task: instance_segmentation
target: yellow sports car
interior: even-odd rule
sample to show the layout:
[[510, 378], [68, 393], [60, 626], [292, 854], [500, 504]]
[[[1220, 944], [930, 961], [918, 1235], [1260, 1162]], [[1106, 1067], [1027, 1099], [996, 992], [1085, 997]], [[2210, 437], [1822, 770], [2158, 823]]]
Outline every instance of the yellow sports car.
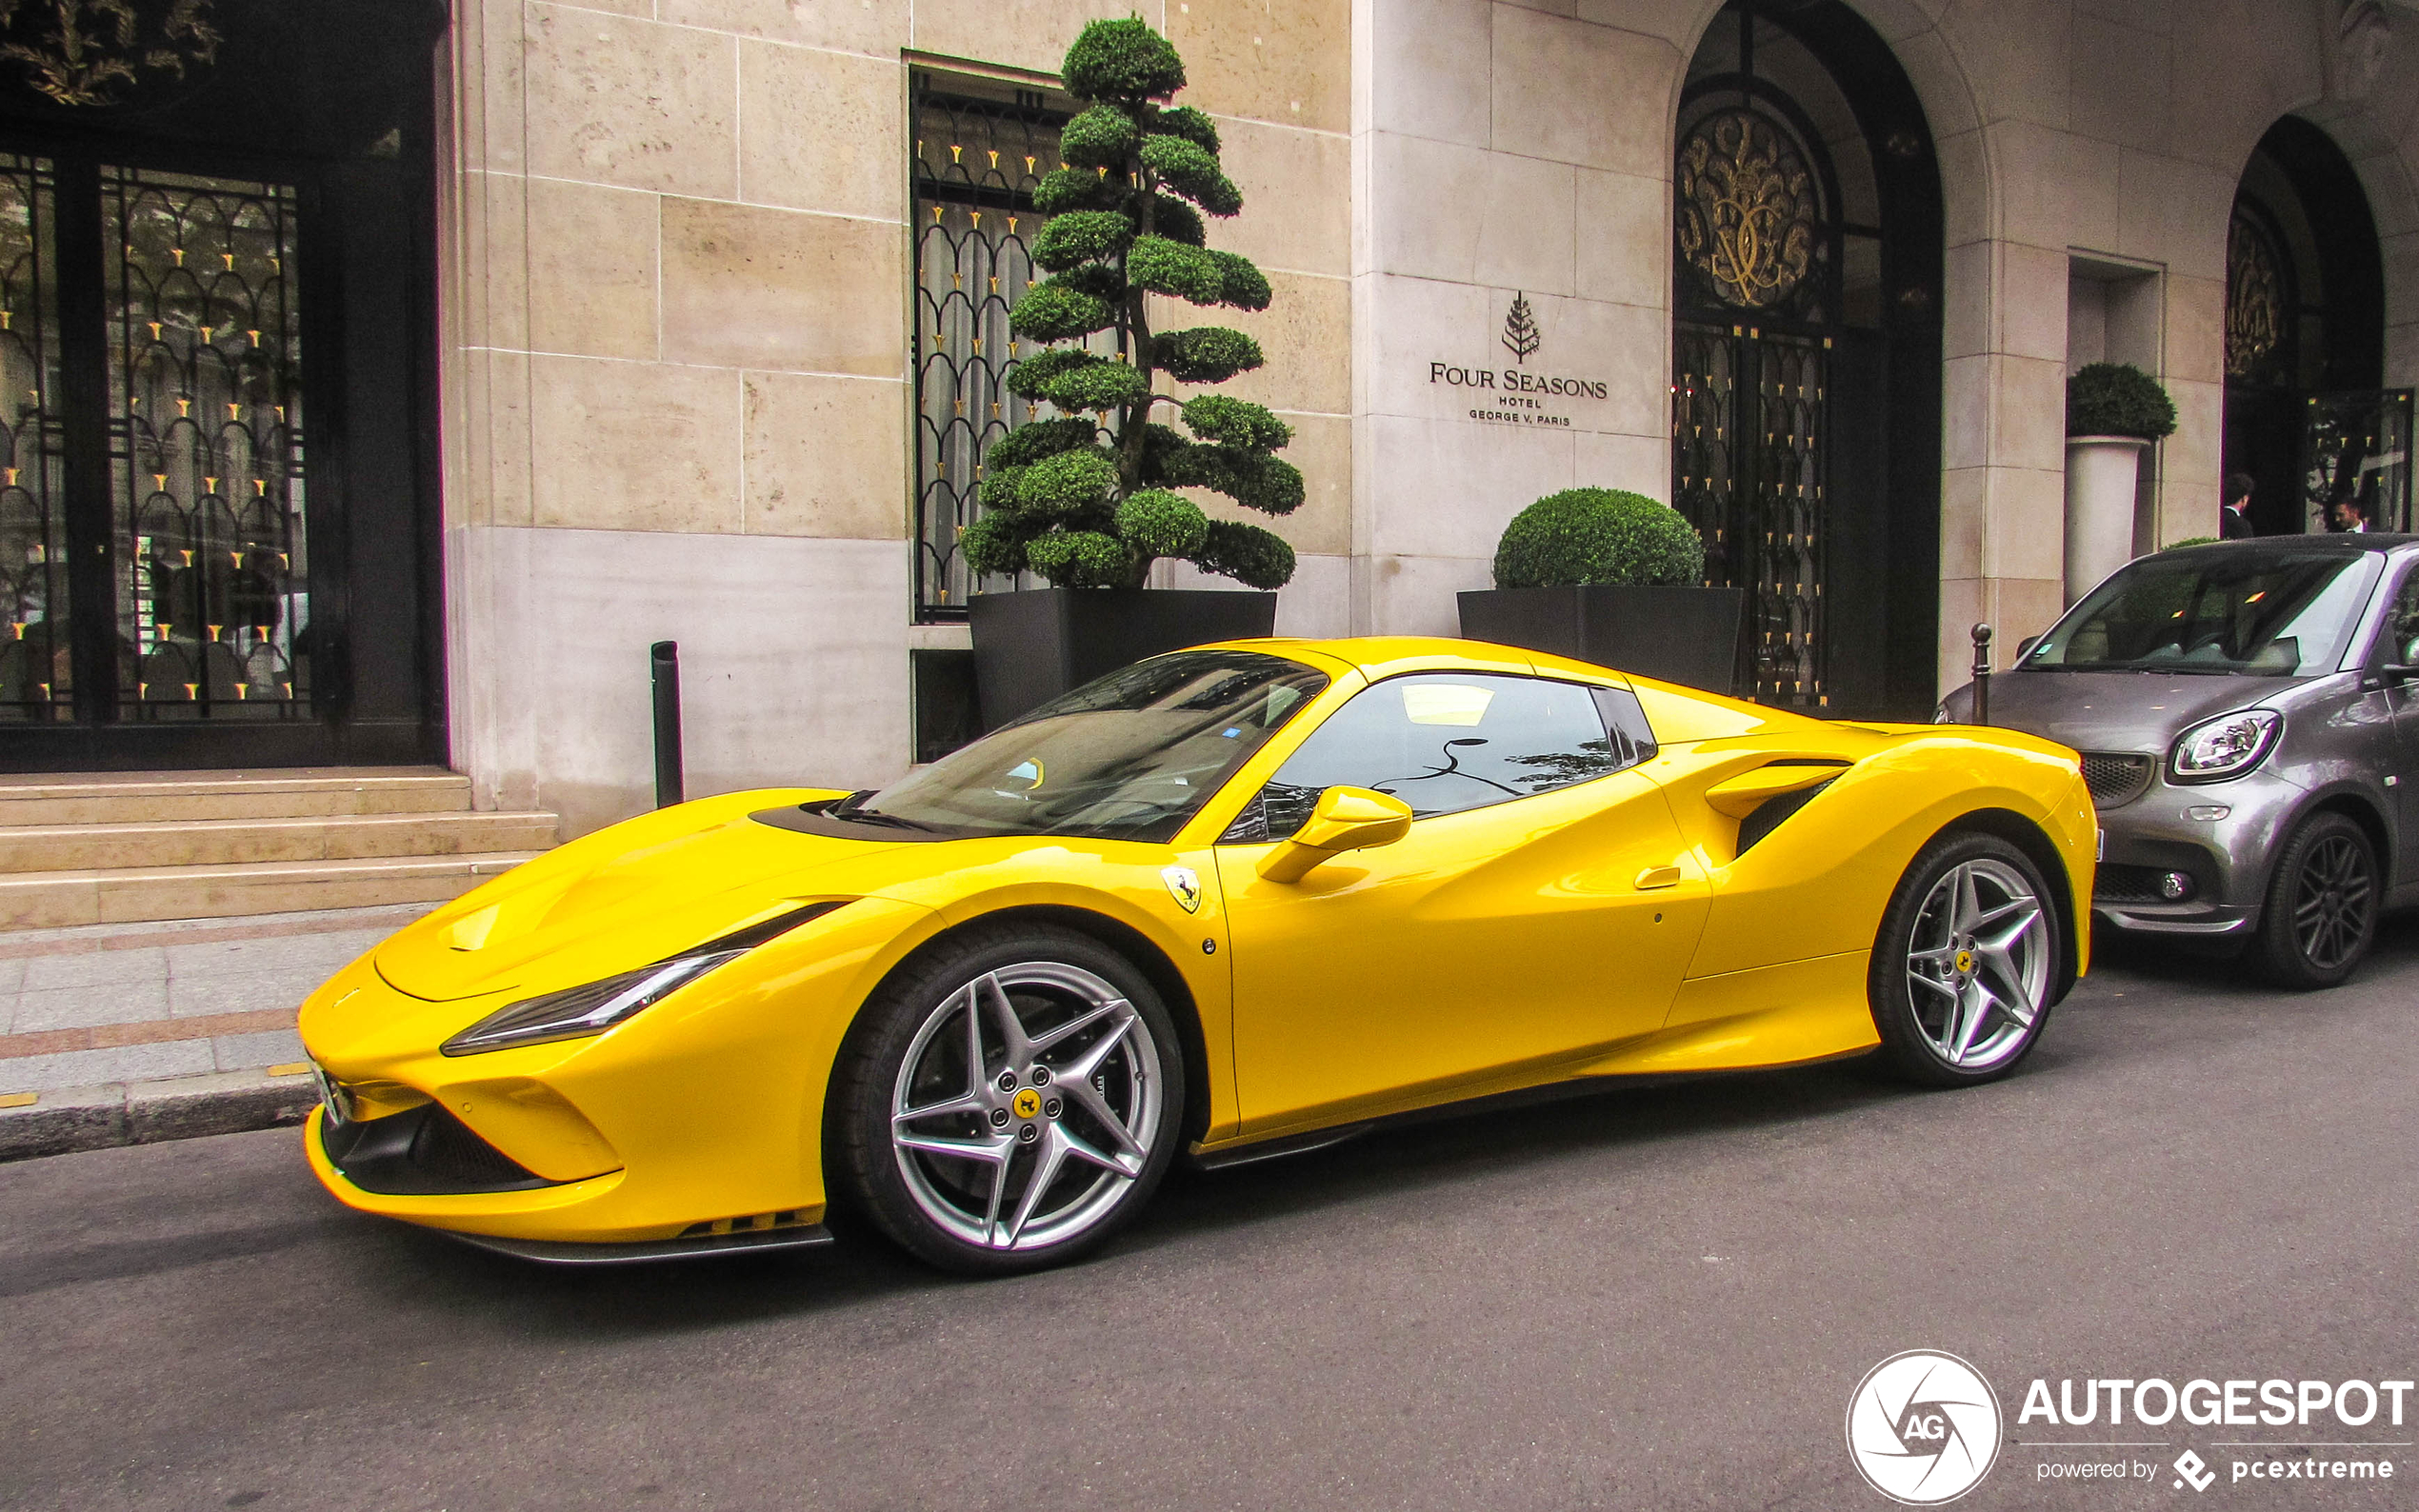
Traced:
[[769, 789], [664, 808], [562, 846], [405, 928], [311, 995], [300, 1024], [326, 1094], [305, 1140], [316, 1174], [342, 1202], [535, 1259], [621, 1260], [819, 1243], [830, 1204], [941, 1266], [990, 1274], [1058, 1263], [1099, 1244], [1138, 1210], [1179, 1153], [1215, 1164], [1314, 1146], [1395, 1116], [1493, 1094], [1600, 1078], [1788, 1064], [1876, 1050], [1914, 1081], [1953, 1085], [2004, 1076], [2025, 1057], [2086, 962], [2076, 905], [2091, 896], [2095, 813], [2071, 750], [2006, 730], [1821, 722], [1542, 655], [1456, 640], [1229, 642], [1152, 658], [1090, 685], [878, 792]]

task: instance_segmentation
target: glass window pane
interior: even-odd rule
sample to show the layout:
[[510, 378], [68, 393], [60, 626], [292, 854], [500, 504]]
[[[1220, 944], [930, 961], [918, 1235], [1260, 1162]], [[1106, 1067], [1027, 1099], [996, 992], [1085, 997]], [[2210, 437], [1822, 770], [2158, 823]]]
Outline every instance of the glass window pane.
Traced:
[[295, 263], [295, 195], [292, 187], [104, 167], [102, 177], [121, 700], [128, 719], [272, 719], [308, 715], [311, 656], [304, 481], [304, 422]]
[[1286, 761], [1247, 817], [1224, 839], [1282, 839], [1298, 829], [1320, 792], [1334, 785], [1365, 787], [1400, 797], [1422, 818], [1480, 807], [1590, 780], [1621, 768], [1631, 758], [1629, 746], [1612, 739], [1589, 687], [1523, 677], [1439, 673], [1392, 678], [1358, 694], [1326, 722]]
[[0, 153], [0, 724], [69, 719], [72, 695], [67, 541], [59, 429], [54, 407], [59, 387], [55, 296], [54, 183], [49, 161]]

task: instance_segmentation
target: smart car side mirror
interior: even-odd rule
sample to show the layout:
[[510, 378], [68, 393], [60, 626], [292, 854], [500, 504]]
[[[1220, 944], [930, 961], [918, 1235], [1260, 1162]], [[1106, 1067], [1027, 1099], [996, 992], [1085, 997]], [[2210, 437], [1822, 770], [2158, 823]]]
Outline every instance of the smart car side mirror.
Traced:
[[2029, 654], [2032, 649], [2039, 642], [2041, 637], [2036, 635], [2025, 637], [2019, 644], [2017, 650], [2017, 657], [2019, 661]]
[[1392, 844], [1407, 835], [1414, 814], [1409, 806], [1392, 796], [1359, 787], [1332, 786], [1324, 790], [1314, 804], [1310, 816], [1288, 843], [1272, 851], [1258, 865], [1259, 875], [1272, 882], [1292, 884], [1333, 856], [1349, 851]]

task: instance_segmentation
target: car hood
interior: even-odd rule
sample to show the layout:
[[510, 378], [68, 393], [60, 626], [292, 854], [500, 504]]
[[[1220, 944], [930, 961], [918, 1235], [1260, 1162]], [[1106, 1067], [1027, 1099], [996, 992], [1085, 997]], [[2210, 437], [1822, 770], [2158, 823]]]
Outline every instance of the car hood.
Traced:
[[[2081, 751], [2162, 753], [2184, 729], [2230, 710], [2269, 703], [2316, 679], [2122, 671], [2015, 671], [1993, 675], [1989, 682], [1989, 723], [2038, 735]], [[1970, 717], [1971, 685], [1951, 695], [1947, 706], [1956, 718]]]
[[373, 965], [387, 984], [414, 998], [443, 1002], [520, 988], [535, 993], [579, 984], [666, 958], [812, 900], [850, 897], [862, 890], [864, 861], [899, 847], [898, 843], [818, 837], [750, 819], [758, 810], [839, 795], [817, 788], [733, 794], [658, 811], [592, 834], [526, 865], [397, 933], [375, 948]]

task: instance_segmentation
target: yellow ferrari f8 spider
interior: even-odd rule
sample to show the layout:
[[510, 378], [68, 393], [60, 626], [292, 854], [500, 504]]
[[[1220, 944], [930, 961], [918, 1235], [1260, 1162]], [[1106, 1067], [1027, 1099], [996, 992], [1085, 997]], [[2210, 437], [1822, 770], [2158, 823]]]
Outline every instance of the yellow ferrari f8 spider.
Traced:
[[1213, 1165], [1315, 1146], [1393, 1117], [1497, 1094], [1616, 1077], [1780, 1065], [1873, 1052], [1920, 1084], [1977, 1084], [2013, 1069], [2086, 964], [2077, 903], [2090, 897], [2096, 817], [2072, 751], [2002, 729], [1823, 722], [1527, 652], [1463, 641], [1379, 639], [1224, 643], [1154, 658], [1090, 684], [878, 792], [769, 789], [664, 808], [567, 845], [426, 917], [338, 974], [303, 1005], [300, 1028], [324, 1084], [305, 1143], [317, 1176], [345, 1203], [535, 1259], [621, 1260], [819, 1243], [828, 1204], [940, 1266], [993, 1274], [1060, 1263], [1098, 1245], [1137, 1212], [1179, 1153]]

